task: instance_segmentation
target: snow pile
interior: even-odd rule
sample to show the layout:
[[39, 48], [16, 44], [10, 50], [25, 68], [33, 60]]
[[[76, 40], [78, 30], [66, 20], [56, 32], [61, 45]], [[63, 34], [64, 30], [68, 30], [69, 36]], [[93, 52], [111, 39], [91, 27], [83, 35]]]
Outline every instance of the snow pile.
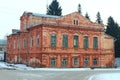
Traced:
[[34, 70], [38, 70], [47, 71], [83, 71], [86, 70], [84, 71], [88, 70], [92, 70], [89, 68], [34, 68]]
[[107, 74], [103, 73], [105, 74], [100, 74], [91, 76], [89, 79], [90, 80], [120, 80], [120, 73], [105, 73]]
[[[17, 69], [22, 70], [38, 70], [51, 71], [80, 71], [83, 70], [81, 71], [86, 70], [92, 70], [89, 68], [34, 68], [27, 66], [23, 64], [12, 64], [4, 62], [0, 62], [0, 69], [5, 69], [3, 68], [8, 69], [15, 69], [19, 70]], [[116, 58], [116, 61], [117, 69], [115, 70], [120, 69], [120, 58]], [[110, 70], [114, 69], [116, 68], [112, 68], [106, 69], [108, 68], [103, 69], [102, 67], [102, 70], [107, 70], [105, 69]], [[101, 70], [101, 68], [96, 68], [93, 70]]]
[[33, 70], [34, 68], [26, 66], [27, 65], [21, 64], [15, 64], [14, 67], [15, 65], [16, 69], [23, 70]]
[[116, 64], [117, 68], [120, 68], [120, 58], [116, 58]]
[[0, 62], [0, 68], [4, 68], [8, 67], [7, 64], [3, 63], [5, 62]]

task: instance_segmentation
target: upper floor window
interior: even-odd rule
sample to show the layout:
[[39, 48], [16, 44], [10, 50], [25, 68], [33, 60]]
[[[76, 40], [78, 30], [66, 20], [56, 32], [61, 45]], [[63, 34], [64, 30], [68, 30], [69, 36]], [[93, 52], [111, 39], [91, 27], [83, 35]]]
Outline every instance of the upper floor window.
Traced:
[[98, 48], [98, 39], [99, 38], [95, 37], [93, 39], [93, 48], [96, 49]]
[[16, 41], [14, 39], [14, 49], [16, 49]]
[[27, 26], [26, 22], [23, 22], [23, 29], [26, 30]]
[[68, 46], [68, 35], [64, 34], [63, 37], [62, 42], [63, 48], [67, 48]]
[[38, 34], [36, 37], [36, 46], [38, 47], [40, 43], [40, 38]]
[[56, 47], [56, 34], [51, 34], [51, 47]]
[[30, 47], [33, 47], [33, 37], [30, 37]]
[[27, 48], [27, 39], [25, 37], [23, 40], [23, 48]]
[[74, 20], [74, 25], [78, 25], [78, 20]]
[[78, 48], [78, 36], [76, 34], [74, 37], [74, 48]]
[[88, 36], [84, 36], [84, 48], [88, 48]]

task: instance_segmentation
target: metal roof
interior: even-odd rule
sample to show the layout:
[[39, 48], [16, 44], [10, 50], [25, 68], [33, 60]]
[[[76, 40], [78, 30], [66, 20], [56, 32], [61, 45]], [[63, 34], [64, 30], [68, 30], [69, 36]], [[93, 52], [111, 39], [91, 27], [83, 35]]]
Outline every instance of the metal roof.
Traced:
[[32, 13], [33, 16], [43, 17], [48, 18], [60, 18], [61, 16], [48, 15], [36, 13]]

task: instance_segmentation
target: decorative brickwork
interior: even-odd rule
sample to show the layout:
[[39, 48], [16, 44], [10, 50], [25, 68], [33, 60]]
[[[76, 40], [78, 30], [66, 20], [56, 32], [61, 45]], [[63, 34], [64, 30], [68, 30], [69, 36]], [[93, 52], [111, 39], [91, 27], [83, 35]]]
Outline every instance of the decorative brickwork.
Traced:
[[[39, 14], [27, 12], [24, 12], [20, 20], [20, 31], [10, 35], [7, 38], [7, 53], [8, 61], [14, 63], [22, 63], [35, 67], [59, 67], [57, 68], [66, 67], [114, 67], [115, 63], [114, 52], [114, 41], [112, 37], [104, 34], [104, 27], [101, 25], [90, 21], [81, 15], [77, 12], [72, 13], [64, 16], [54, 16]], [[53, 34], [55, 35], [51, 37], [52, 33]], [[65, 36], [63, 38], [63, 35], [67, 35]], [[62, 46], [64, 45], [65, 47]]]

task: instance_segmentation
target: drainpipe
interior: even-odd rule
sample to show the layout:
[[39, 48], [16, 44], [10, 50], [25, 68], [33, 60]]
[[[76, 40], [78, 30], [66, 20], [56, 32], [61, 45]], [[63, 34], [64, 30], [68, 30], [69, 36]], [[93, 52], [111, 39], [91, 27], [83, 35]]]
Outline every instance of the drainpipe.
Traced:
[[20, 32], [18, 32], [18, 54], [17, 63], [20, 63]]
[[29, 31], [28, 29], [27, 36], [27, 48], [26, 59], [26, 64], [28, 67], [28, 60], [29, 48], [28, 46], [29, 42], [28, 43], [29, 37]]

